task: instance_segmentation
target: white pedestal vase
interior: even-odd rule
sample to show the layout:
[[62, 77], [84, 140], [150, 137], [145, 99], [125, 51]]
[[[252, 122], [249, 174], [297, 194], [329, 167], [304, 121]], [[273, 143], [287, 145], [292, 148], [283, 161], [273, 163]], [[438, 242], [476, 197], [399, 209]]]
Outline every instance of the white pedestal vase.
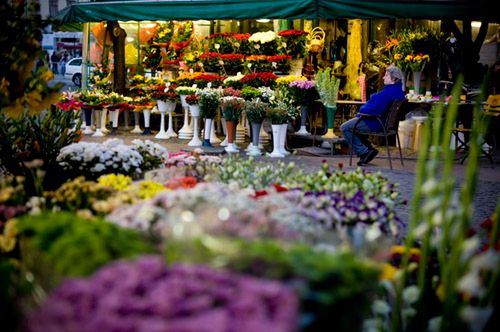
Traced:
[[155, 138], [160, 139], [166, 139], [170, 138], [165, 129], [165, 115], [170, 109], [175, 108], [175, 103], [173, 103], [169, 101], [166, 102], [161, 100], [157, 100], [158, 108], [161, 117], [160, 126], [160, 130], [155, 137]]
[[102, 115], [103, 110], [97, 110], [97, 108], [94, 112], [96, 120], [96, 130], [92, 136], [97, 137], [102, 137], [106, 135], [102, 132]]
[[273, 140], [273, 151], [267, 156], [275, 158], [282, 158], [286, 156], [281, 152], [280, 144], [281, 140], [280, 141], [281, 126], [283, 125], [277, 125], [273, 124], [272, 126]]
[[220, 146], [227, 146], [228, 142], [228, 141], [227, 129], [226, 122], [225, 118], [221, 118], [221, 121], [223, 132], [225, 136], [224, 140], [220, 143]]
[[184, 111], [184, 120], [183, 125], [179, 131], [178, 134], [179, 139], [191, 139], [193, 135], [193, 132], [189, 124], [189, 105], [185, 102], [186, 95], [182, 95], [180, 96], [181, 102], [181, 104]]
[[251, 131], [252, 135], [252, 141], [247, 150], [247, 155], [252, 156], [259, 156], [261, 155], [261, 151], [259, 147], [259, 134], [261, 129], [262, 123], [250, 123]]
[[290, 155], [290, 152], [289, 152], [285, 149], [287, 132], [288, 124], [289, 123], [286, 123], [281, 125], [280, 134], [280, 141], [279, 145], [280, 151], [284, 156]]
[[101, 132], [104, 134], [108, 134], [110, 131], [106, 128], [106, 124], [108, 117], [108, 110], [107, 108], [103, 108], [101, 114], [101, 118], [100, 122], [101, 126]]
[[118, 127], [118, 123], [119, 113], [120, 113], [119, 109], [113, 108], [115, 109], [110, 109], [109, 112], [111, 120], [112, 126], [111, 135], [116, 135], [117, 133]]
[[93, 108], [91, 107], [84, 107], [86, 108], [82, 108], [84, 112], [85, 122], [85, 127], [83, 133], [83, 134], [88, 135], [90, 135], [94, 133], [94, 132], [91, 127], [92, 127], [92, 116]]
[[217, 144], [221, 143], [221, 140], [217, 137], [216, 132], [215, 124], [216, 120], [215, 118], [212, 122], [210, 133], [210, 143], [213, 144]]
[[135, 133], [139, 134], [143, 132], [142, 131], [140, 127], [140, 113], [138, 111], [134, 111], [134, 128], [131, 132], [131, 133]]
[[201, 146], [202, 142], [199, 137], [199, 126], [198, 121], [200, 113], [200, 109], [199, 105], [189, 105], [189, 109], [191, 113], [192, 120], [193, 126], [193, 136], [189, 143], [188, 142], [188, 146]]
[[142, 112], [143, 112], [144, 120], [144, 129], [142, 133], [142, 135], [149, 135], [151, 134], [150, 125], [150, 121], [151, 109], [147, 108], [144, 108]]
[[205, 118], [205, 122], [203, 134], [203, 141], [202, 146], [207, 147], [212, 147], [211, 140], [210, 142], [211, 132], [212, 132], [214, 128], [213, 123], [214, 123], [214, 119]]
[[298, 131], [294, 134], [299, 135], [310, 135], [306, 128], [306, 122], [308, 114], [308, 106], [304, 105], [301, 105], [301, 125], [299, 131]]
[[268, 133], [264, 130], [264, 123], [263, 123], [260, 130], [259, 137], [259, 146], [262, 151], [264, 149], [264, 145], [268, 143], [270, 141], [270, 137]]
[[124, 120], [124, 124], [123, 129], [126, 131], [130, 130], [129, 129], [128, 125], [129, 121], [129, 110], [130, 109], [126, 108], [123, 110]]
[[174, 121], [173, 114], [177, 105], [176, 103], [171, 102], [172, 105], [171, 105], [169, 109], [167, 109], [168, 117], [168, 124], [167, 135], [169, 138], [173, 137], [177, 137], [177, 133], [174, 130]]

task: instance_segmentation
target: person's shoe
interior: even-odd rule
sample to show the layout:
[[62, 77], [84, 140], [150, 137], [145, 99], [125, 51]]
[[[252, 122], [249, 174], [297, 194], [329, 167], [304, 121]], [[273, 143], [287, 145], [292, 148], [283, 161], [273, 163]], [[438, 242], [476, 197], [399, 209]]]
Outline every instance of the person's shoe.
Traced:
[[360, 161], [356, 164], [359, 166], [363, 166], [367, 164], [375, 158], [378, 153], [378, 150], [374, 149], [370, 149], [369, 151], [364, 154], [360, 156]]

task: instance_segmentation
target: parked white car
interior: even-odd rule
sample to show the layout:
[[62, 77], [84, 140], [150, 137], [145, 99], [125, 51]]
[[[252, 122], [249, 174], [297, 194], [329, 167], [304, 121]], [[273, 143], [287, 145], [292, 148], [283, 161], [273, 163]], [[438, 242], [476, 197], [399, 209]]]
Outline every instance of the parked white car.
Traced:
[[65, 71], [64, 78], [66, 79], [70, 79], [76, 86], [81, 87], [82, 79], [82, 59], [81, 57], [77, 57], [72, 59], [71, 59], [66, 63], [65, 68], [66, 66]]

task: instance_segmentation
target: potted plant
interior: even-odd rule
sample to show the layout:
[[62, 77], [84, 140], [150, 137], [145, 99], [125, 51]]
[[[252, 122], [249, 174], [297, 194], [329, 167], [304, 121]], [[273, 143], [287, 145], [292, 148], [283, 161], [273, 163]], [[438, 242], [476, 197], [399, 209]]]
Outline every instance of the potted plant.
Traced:
[[220, 99], [222, 113], [226, 123], [228, 142], [228, 146], [224, 149], [229, 153], [234, 153], [239, 151], [234, 145], [234, 140], [235, 136], [236, 126], [239, 120], [240, 115], [245, 105], [245, 101], [242, 97], [229, 96], [225, 96]]
[[309, 108], [312, 103], [317, 97], [317, 92], [316, 87], [314, 81], [306, 80], [297, 80], [291, 82], [288, 86], [294, 98], [296, 105], [301, 107], [301, 125], [300, 130], [295, 134], [302, 135], [308, 135], [309, 133], [306, 128], [306, 120]]
[[269, 156], [272, 157], [276, 157], [280, 158], [285, 157], [284, 146], [285, 140], [281, 138], [282, 134], [282, 130], [283, 124], [285, 127], [285, 136], [286, 134], [286, 128], [287, 122], [289, 118], [288, 114], [287, 105], [282, 103], [272, 105], [267, 111], [267, 116], [270, 120], [272, 129], [273, 137], [273, 150]]
[[196, 93], [199, 95], [200, 116], [205, 119], [204, 136], [202, 146], [212, 146], [210, 142], [210, 135], [213, 121], [217, 113], [220, 103], [220, 91], [215, 89], [207, 88], [200, 90]]
[[251, 139], [252, 141], [251, 146], [247, 155], [256, 156], [260, 155], [259, 142], [259, 136], [262, 124], [267, 114], [267, 110], [269, 107], [269, 105], [258, 98], [248, 101], [247, 101], [244, 109], [251, 126]]
[[325, 105], [327, 113], [327, 125], [328, 129], [326, 134], [322, 137], [327, 138], [333, 138], [338, 137], [333, 133], [334, 123], [334, 119], [336, 111], [336, 104], [338, 96], [338, 92], [340, 83], [340, 79], [334, 76], [331, 66], [327, 68], [318, 70], [315, 78], [316, 88], [318, 92], [323, 105]]

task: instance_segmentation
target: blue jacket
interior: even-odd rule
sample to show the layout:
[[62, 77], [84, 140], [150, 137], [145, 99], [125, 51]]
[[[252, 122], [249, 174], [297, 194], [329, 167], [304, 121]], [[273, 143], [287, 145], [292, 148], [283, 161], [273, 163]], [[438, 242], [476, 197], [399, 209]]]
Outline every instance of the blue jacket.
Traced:
[[[382, 116], [382, 122], [385, 122], [385, 118], [390, 106], [394, 100], [404, 99], [405, 97], [404, 93], [402, 89], [402, 84], [400, 81], [393, 84], [385, 85], [383, 89], [378, 92], [373, 94], [369, 100], [360, 108], [359, 113], [367, 114], [371, 115]], [[369, 128], [374, 131], [378, 131], [382, 129], [381, 125], [379, 123], [376, 119], [364, 119]], [[360, 115], [355, 115], [358, 117]]]

